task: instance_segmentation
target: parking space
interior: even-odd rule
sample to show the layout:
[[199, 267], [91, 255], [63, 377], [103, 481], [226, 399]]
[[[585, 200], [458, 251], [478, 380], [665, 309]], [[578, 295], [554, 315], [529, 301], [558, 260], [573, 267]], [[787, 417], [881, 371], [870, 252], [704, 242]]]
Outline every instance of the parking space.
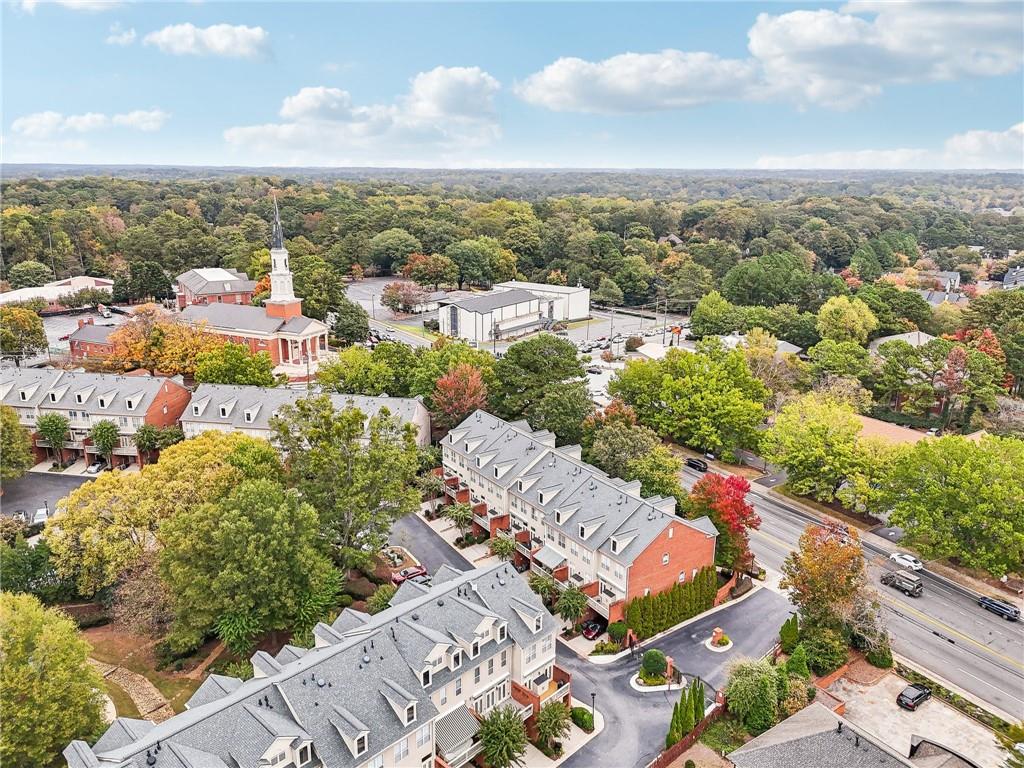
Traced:
[[49, 348], [59, 350], [69, 350], [69, 336], [78, 328], [79, 320], [91, 320], [96, 326], [115, 326], [123, 324], [128, 318], [117, 313], [111, 313], [111, 317], [104, 317], [94, 311], [75, 314], [48, 316], [43, 319], [43, 324]]
[[897, 706], [896, 697], [908, 685], [904, 679], [890, 672], [874, 685], [857, 684], [843, 677], [828, 689], [846, 702], [845, 717], [856, 726], [860, 727], [902, 754], [908, 755], [913, 735], [925, 737], [974, 760], [986, 768], [996, 768], [1003, 764], [1004, 755], [993, 733], [981, 724], [934, 698], [929, 699], [915, 711], [906, 711]]
[[24, 511], [29, 518], [39, 509], [47, 509], [51, 514], [56, 508], [57, 502], [93, 476], [69, 475], [63, 473], [30, 472], [20, 478], [3, 484], [3, 494], [0, 498], [0, 512], [10, 517], [19, 511]]

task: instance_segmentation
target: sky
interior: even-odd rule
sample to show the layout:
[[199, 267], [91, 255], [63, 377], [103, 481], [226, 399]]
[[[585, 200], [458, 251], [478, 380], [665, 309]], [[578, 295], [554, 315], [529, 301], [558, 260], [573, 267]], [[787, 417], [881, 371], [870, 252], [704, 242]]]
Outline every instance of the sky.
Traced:
[[1024, 164], [1024, 3], [854, 1], [849, 3], [641, 2], [492, 3], [106, 2], [100, 0], [13, 0], [2, 5], [2, 154], [4, 162], [315, 166], [667, 168], [1023, 168]]

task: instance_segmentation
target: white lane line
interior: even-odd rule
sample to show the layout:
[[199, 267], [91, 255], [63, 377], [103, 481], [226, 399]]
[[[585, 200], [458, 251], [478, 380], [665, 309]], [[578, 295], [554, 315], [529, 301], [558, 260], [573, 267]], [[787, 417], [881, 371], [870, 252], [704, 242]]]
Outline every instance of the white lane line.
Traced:
[[1000, 692], [1014, 700], [1024, 703], [1024, 699], [1017, 695], [1006, 691], [979, 677], [961, 668], [958, 668], [959, 671]]

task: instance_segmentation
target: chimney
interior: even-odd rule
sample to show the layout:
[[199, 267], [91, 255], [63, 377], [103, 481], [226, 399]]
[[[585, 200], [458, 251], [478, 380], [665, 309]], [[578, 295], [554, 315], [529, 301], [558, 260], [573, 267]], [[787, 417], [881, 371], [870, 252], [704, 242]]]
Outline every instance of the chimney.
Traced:
[[77, 322], [78, 324], [78, 328], [82, 328], [85, 325], [94, 325], [94, 318], [90, 317], [88, 318], [79, 318]]

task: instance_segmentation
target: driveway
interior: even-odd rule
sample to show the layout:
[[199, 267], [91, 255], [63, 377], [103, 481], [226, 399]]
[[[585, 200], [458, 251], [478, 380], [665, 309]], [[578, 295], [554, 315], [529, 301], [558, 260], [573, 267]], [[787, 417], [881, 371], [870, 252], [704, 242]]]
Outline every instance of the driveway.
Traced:
[[0, 507], [3, 515], [13, 515], [15, 511], [23, 509], [30, 514], [39, 508], [48, 507], [51, 513], [55, 510], [57, 501], [84, 483], [92, 479], [92, 476], [80, 476], [55, 473], [28, 472], [19, 479], [3, 484], [3, 494], [0, 498]]
[[389, 540], [390, 544], [403, 547], [409, 551], [427, 568], [429, 573], [434, 574], [444, 563], [459, 570], [469, 570], [474, 567], [469, 561], [450, 547], [426, 522], [418, 512], [404, 516], [396, 521], [392, 528]]

